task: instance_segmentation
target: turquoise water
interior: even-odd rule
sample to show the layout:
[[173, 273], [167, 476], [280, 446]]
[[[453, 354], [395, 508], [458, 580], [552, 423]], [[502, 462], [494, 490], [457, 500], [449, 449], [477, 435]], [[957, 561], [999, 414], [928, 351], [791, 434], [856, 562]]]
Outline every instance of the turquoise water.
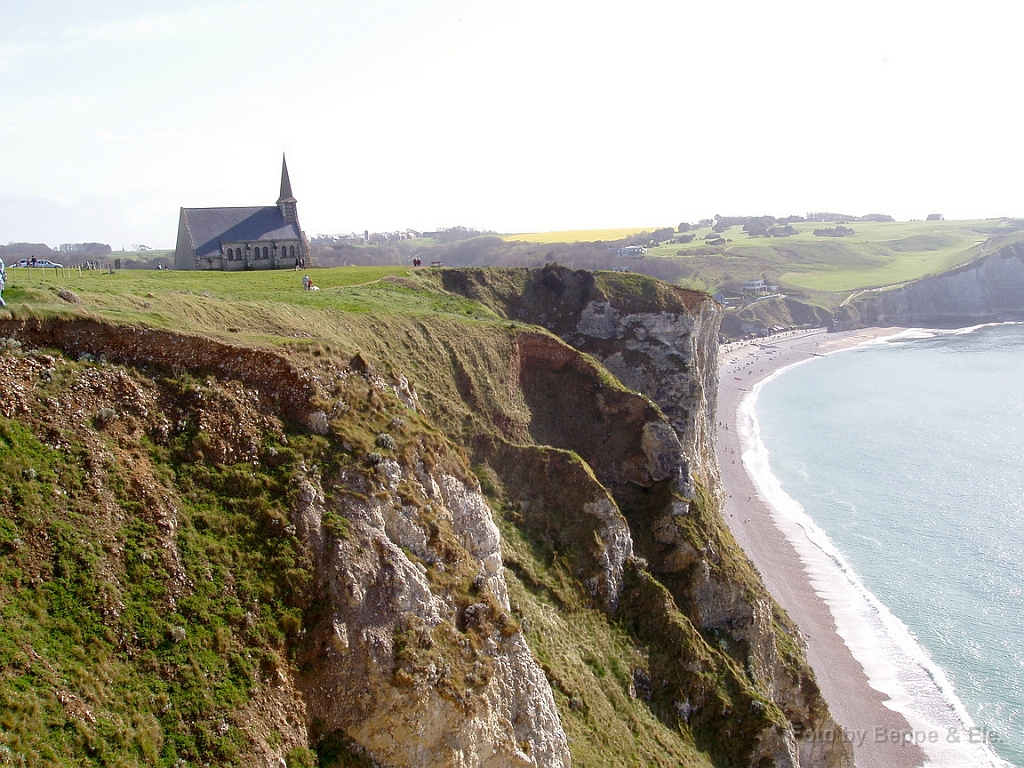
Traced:
[[[936, 764], [992, 765], [990, 748], [1011, 765], [1024, 768], [1024, 385], [1024, 324], [1006, 324], [959, 331], [916, 332], [822, 358], [785, 370], [759, 387], [753, 407], [759, 449], [784, 495], [777, 508], [794, 501], [828, 540], [817, 545], [837, 566], [837, 574], [818, 573], [818, 579], [850, 580], [861, 596], [836, 598], [844, 607], [862, 598], [864, 610], [836, 620], [855, 629], [880, 614], [878, 628], [861, 634], [887, 636], [866, 654], [869, 667], [883, 657], [887, 667], [868, 674], [891, 694], [914, 726], [938, 728], [945, 741], [932, 756]], [[943, 756], [940, 750], [955, 739], [962, 744], [981, 742], [977, 749]]]

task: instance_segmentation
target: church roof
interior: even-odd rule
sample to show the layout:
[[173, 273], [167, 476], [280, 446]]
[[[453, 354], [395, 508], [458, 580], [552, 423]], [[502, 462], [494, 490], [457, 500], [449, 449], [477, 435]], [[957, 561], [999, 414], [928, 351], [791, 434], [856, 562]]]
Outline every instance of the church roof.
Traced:
[[297, 223], [286, 223], [279, 206], [259, 206], [254, 207], [184, 208], [183, 212], [197, 257], [221, 256], [221, 243], [290, 240], [302, 239]]

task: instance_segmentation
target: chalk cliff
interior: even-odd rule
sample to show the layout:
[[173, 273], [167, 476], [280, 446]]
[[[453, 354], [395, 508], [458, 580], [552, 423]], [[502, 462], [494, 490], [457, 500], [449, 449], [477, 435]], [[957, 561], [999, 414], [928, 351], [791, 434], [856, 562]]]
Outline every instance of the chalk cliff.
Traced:
[[984, 322], [1021, 319], [1024, 315], [1024, 243], [1009, 243], [994, 253], [951, 271], [907, 284], [897, 289], [863, 295], [856, 305], [860, 321], [868, 325], [966, 325]]
[[17, 633], [0, 634], [0, 654], [20, 682], [0, 678], [0, 701], [13, 715], [0, 747], [30, 762], [52, 754], [83, 762], [119, 755], [124, 762], [206, 762], [243, 765], [517, 766], [689, 765], [811, 767], [852, 765], [852, 748], [839, 735], [804, 658], [801, 636], [772, 600], [719, 517], [720, 488], [714, 450], [718, 305], [709, 298], [636, 275], [577, 272], [554, 266], [539, 270], [446, 270], [389, 284], [398, 293], [415, 291], [436, 303], [472, 300], [478, 319], [423, 313], [336, 314], [318, 332], [280, 346], [259, 348], [81, 319], [0, 322], [0, 457], [9, 481], [0, 501], [0, 600]]
[[[760, 713], [776, 707], [779, 720], [753, 718], [738, 729], [746, 732], [741, 761], [779, 765], [852, 765], [852, 749], [840, 739], [832, 745], [797, 739], [794, 733], [837, 733], [800, 650], [801, 639], [775, 605], [718, 517], [722, 492], [714, 453], [719, 305], [709, 297], [635, 275], [573, 271], [551, 266], [515, 276], [513, 291], [490, 271], [461, 270], [443, 274], [445, 287], [488, 304], [505, 316], [545, 327], [569, 345], [592, 356], [635, 396], [659, 408], [636, 427], [621, 409], [587, 420], [592, 403], [607, 404], [608, 394], [580, 398], [581, 382], [565, 375], [551, 376], [567, 364], [531, 359], [524, 369], [545, 380], [541, 395], [547, 405], [542, 442], [577, 451], [612, 497], [626, 521], [634, 557], [626, 562], [627, 599], [622, 599], [618, 614], [638, 623], [638, 635], [654, 638], [669, 658], [654, 686], [670, 700], [679, 721], [702, 733], [706, 717], [737, 717], [737, 701], [722, 702], [674, 665], [695, 668], [716, 663], [694, 657], [699, 635], [711, 651], [746, 669], [746, 679], [735, 681], [738, 697]], [[631, 452], [648, 457], [643, 472], [626, 477], [618, 469]], [[561, 546], [572, 547], [575, 524], [558, 533], [546, 533]], [[678, 620], [688, 624], [693, 635], [680, 637], [671, 628]], [[616, 431], [616, 446], [600, 440], [603, 429]], [[583, 365], [562, 348], [557, 356]], [[524, 392], [536, 391], [536, 385], [524, 380]], [[637, 434], [630, 447], [624, 446], [631, 431]]]

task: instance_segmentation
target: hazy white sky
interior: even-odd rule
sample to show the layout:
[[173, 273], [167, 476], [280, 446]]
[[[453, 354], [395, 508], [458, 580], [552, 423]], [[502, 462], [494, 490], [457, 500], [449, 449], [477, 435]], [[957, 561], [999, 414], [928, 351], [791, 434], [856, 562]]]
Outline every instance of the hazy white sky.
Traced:
[[287, 155], [303, 228], [314, 233], [465, 225], [507, 232], [618, 226], [665, 226], [714, 215], [805, 213], [810, 210], [889, 213], [902, 220], [938, 211], [950, 219], [1024, 214], [1020, 42], [1024, 5], [999, 1], [736, 2], [505, 0], [249, 0], [68, 2], [64, 0], [0, 0], [0, 241], [83, 242], [174, 247], [179, 207], [272, 204], [277, 198], [281, 151]]

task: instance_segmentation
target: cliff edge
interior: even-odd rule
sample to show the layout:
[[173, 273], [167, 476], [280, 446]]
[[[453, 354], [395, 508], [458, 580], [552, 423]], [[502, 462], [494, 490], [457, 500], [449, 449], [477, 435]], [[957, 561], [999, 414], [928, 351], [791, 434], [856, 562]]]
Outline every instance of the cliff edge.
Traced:
[[856, 302], [857, 319], [866, 325], [959, 326], [1024, 319], [1024, 244], [1016, 242], [1004, 245], [996, 252], [953, 270], [890, 290], [866, 295]]
[[[457, 766], [681, 765], [852, 766], [852, 749], [832, 720], [804, 657], [801, 635], [775, 604], [719, 517], [721, 490], [714, 454], [718, 305], [706, 296], [635, 275], [573, 271], [552, 265], [540, 270], [442, 270], [389, 280], [374, 289], [386, 311], [325, 310], [274, 330], [281, 343], [248, 345], [82, 317], [0, 320], [0, 464], [8, 481], [0, 497], [0, 605], [3, 609], [0, 755], [16, 761], [146, 764]], [[413, 295], [416, 311], [393, 307]]]

